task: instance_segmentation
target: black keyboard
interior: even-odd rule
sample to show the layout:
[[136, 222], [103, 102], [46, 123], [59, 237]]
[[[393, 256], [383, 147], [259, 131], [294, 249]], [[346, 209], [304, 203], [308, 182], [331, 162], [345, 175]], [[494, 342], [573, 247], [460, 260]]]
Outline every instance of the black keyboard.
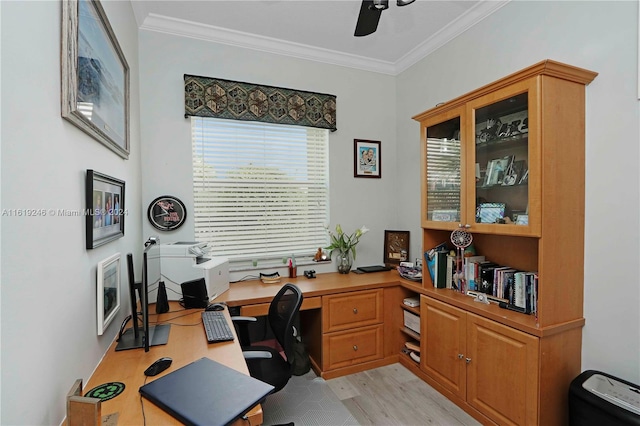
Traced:
[[231, 341], [234, 340], [234, 336], [228, 323], [222, 311], [202, 311], [202, 320], [208, 342], [211, 343], [227, 341]]

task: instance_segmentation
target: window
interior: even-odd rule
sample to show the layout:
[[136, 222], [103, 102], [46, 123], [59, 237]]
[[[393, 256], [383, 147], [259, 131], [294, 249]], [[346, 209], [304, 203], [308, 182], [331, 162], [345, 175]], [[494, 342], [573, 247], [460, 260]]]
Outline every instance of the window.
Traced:
[[195, 237], [197, 241], [209, 243], [213, 256], [227, 257], [237, 267], [259, 261], [261, 266], [282, 264], [282, 258], [312, 256], [320, 248], [329, 244], [326, 226], [329, 222], [328, 150], [328, 130], [323, 129], [233, 120], [192, 117], [194, 205]]

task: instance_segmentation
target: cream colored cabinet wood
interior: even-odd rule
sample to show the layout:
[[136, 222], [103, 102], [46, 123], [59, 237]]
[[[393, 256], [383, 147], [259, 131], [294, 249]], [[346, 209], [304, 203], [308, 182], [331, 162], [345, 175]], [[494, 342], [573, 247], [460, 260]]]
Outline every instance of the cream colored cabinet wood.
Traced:
[[[451, 232], [464, 225], [472, 235], [476, 253], [499, 265], [538, 274], [537, 315], [528, 315], [476, 302], [470, 297], [455, 290], [434, 288], [429, 274], [424, 274], [421, 293], [437, 304], [429, 303], [422, 314], [421, 369], [426, 379], [483, 422], [506, 424], [564, 425], [568, 423], [568, 391], [571, 380], [581, 372], [581, 329], [583, 325], [585, 122], [585, 87], [596, 77], [597, 73], [549, 60], [545, 60], [415, 116], [421, 127], [421, 210], [422, 242], [424, 251], [450, 240]], [[522, 402], [515, 407], [508, 401], [515, 398]]]
[[496, 423], [514, 425], [532, 425], [538, 423], [537, 412], [539, 339], [535, 337], [422, 295], [421, 314], [423, 319], [421, 369], [447, 390]]
[[323, 372], [365, 363], [383, 358], [384, 340], [383, 289], [376, 289], [348, 293], [324, 296], [322, 314], [322, 368]]

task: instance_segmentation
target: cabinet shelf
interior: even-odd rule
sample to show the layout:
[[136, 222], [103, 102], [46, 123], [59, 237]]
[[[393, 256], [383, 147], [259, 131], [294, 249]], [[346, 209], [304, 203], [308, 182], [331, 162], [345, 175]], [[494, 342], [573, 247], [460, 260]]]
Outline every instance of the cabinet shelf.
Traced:
[[480, 150], [481, 149], [497, 148], [498, 147], [501, 149], [505, 148], [509, 148], [511, 145], [515, 147], [523, 143], [528, 141], [528, 133], [524, 133], [522, 134], [516, 135], [505, 138], [495, 139], [483, 142], [476, 143], [476, 149]]
[[400, 303], [401, 308], [402, 308], [415, 314], [419, 316], [420, 314], [420, 310], [419, 306], [415, 307], [412, 307], [407, 305], [403, 303]]
[[420, 340], [420, 335], [407, 327], [403, 327], [399, 330], [408, 336], [419, 342]]
[[476, 190], [492, 190], [497, 189], [504, 190], [509, 189], [513, 190], [522, 189], [527, 189], [528, 185], [528, 183], [521, 183], [523, 184], [505, 185], [500, 184], [490, 185], [476, 185]]

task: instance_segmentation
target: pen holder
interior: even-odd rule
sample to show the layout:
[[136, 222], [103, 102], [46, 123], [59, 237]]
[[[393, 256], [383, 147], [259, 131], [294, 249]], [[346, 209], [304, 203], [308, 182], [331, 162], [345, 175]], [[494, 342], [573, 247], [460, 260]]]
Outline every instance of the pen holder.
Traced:
[[296, 278], [297, 276], [297, 267], [293, 266], [289, 266], [289, 278]]

